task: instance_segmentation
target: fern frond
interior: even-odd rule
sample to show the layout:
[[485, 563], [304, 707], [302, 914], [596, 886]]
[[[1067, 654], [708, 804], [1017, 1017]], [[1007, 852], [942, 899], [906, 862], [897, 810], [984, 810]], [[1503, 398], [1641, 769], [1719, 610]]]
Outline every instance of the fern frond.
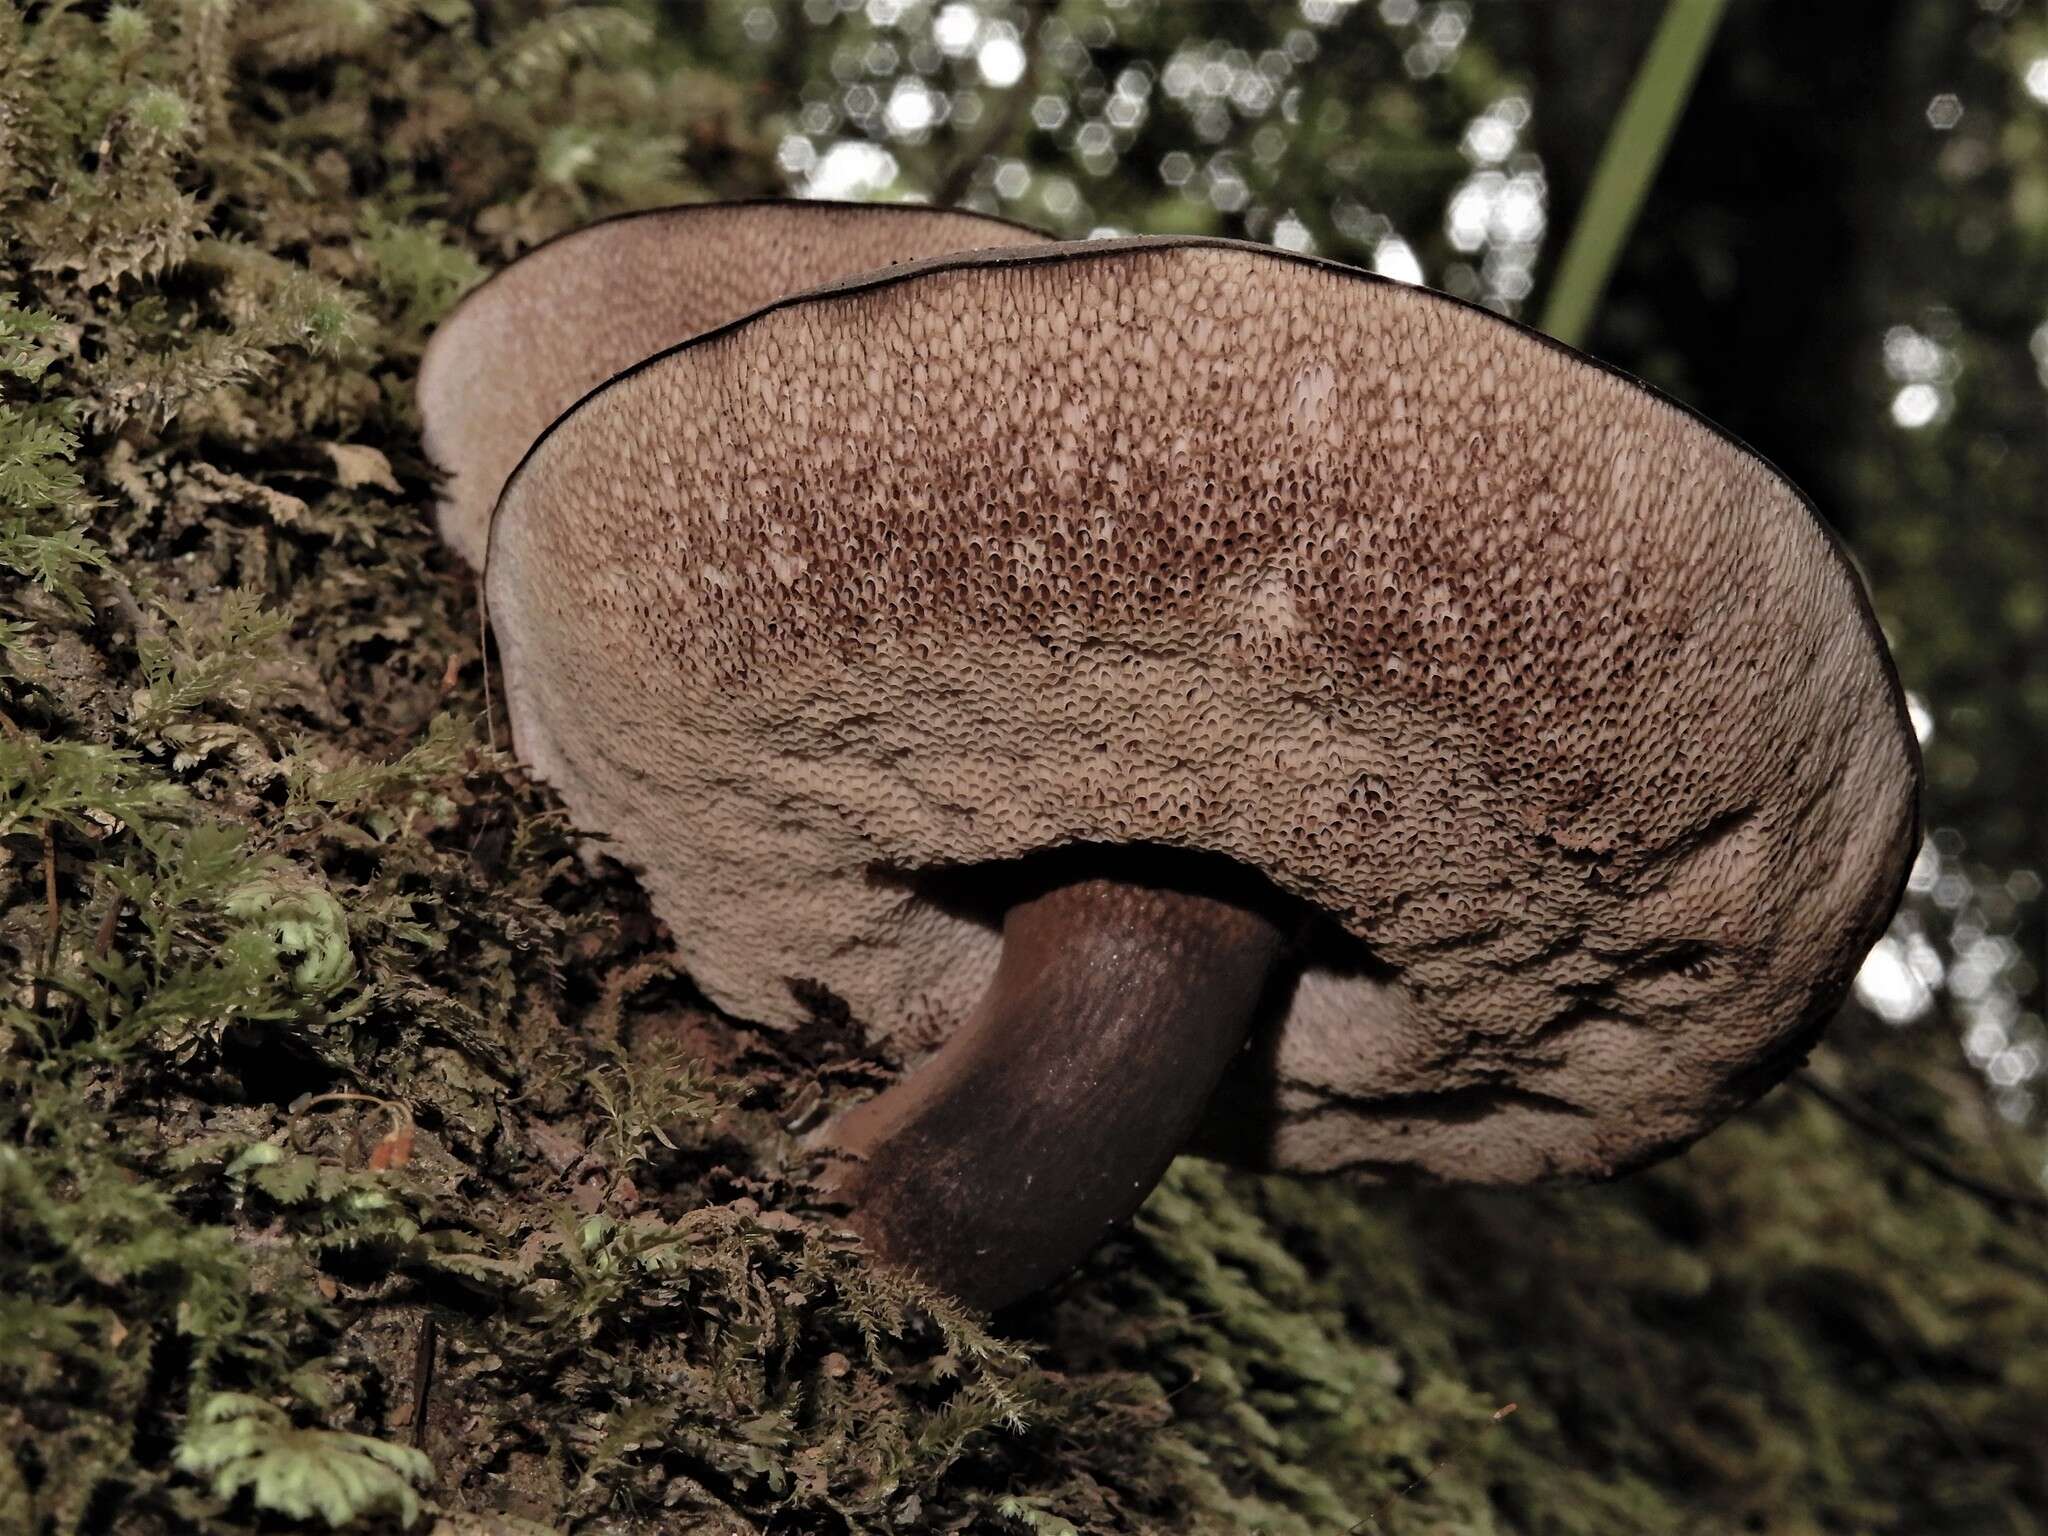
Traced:
[[216, 1497], [229, 1501], [246, 1492], [257, 1509], [299, 1520], [320, 1519], [333, 1529], [374, 1514], [390, 1513], [403, 1525], [414, 1524], [423, 1508], [416, 1489], [432, 1479], [432, 1464], [421, 1452], [359, 1434], [294, 1426], [284, 1412], [264, 1399], [238, 1392], [216, 1392], [194, 1414], [173, 1458], [178, 1469], [208, 1482]]

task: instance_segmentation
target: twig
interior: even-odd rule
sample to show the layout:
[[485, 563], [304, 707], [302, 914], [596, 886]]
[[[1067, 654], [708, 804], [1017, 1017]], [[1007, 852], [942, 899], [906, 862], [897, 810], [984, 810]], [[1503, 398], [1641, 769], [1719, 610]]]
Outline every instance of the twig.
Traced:
[[1887, 1144], [1939, 1180], [1972, 1195], [2009, 1217], [2015, 1210], [2048, 1216], [2048, 1196], [2002, 1187], [1958, 1169], [1944, 1157], [1912, 1139], [1904, 1131], [1878, 1111], [1802, 1071], [1790, 1080], [1794, 1086], [1818, 1100], [1864, 1133]]
[[[45, 975], [54, 969], [60, 945], [62, 913], [57, 886], [55, 822], [45, 822], [42, 835], [46, 901], [47, 905], [46, 935], [41, 970]], [[40, 1014], [47, 1003], [47, 985], [40, 975], [33, 986], [33, 1011]]]
[[411, 1430], [411, 1443], [416, 1450], [424, 1447], [427, 1424], [428, 1400], [433, 1379], [436, 1351], [436, 1322], [431, 1312], [423, 1317], [416, 1349]]
[[[103, 961], [110, 952], [120, 919], [126, 908], [126, 897], [116, 891], [96, 929], [92, 946], [93, 958]], [[74, 993], [71, 998], [71, 1006], [67, 1013], [66, 1030], [76, 1027], [85, 1007], [82, 993]]]
[[495, 757], [497, 750], [490, 653], [488, 599], [483, 573], [479, 572], [477, 579], [478, 613], [478, 635], [487, 731], [487, 744]]
[[[1942, 1033], [1957, 1059], [1957, 1065], [1972, 1085], [1970, 1096], [1985, 1137], [2012, 1185], [2022, 1184], [2034, 1177], [2033, 1170], [2021, 1161], [2010, 1140], [2010, 1128], [2002, 1119], [1985, 1088], [1981, 1072], [1970, 1059], [1965, 1041], [1965, 1032], [1955, 1010], [1953, 997], [1946, 987], [1936, 987], [1931, 994]], [[2048, 1229], [2038, 1233], [2048, 1240]]]
[[121, 917], [125, 910], [126, 898], [117, 893], [109, 905], [95, 934], [93, 952], [96, 958], [104, 959], [109, 952]]
[[[1346, 1536], [1356, 1536], [1365, 1531], [1378, 1526], [1381, 1518], [1398, 1500], [1409, 1496], [1449, 1463], [1477, 1437], [1477, 1433], [1437, 1460], [1420, 1475], [1408, 1484], [1385, 1497], [1373, 1511], [1347, 1530]], [[1509, 1402], [1494, 1412], [1487, 1425], [1480, 1426], [1480, 1432], [1502, 1422], [1517, 1411], [1518, 1403]]]

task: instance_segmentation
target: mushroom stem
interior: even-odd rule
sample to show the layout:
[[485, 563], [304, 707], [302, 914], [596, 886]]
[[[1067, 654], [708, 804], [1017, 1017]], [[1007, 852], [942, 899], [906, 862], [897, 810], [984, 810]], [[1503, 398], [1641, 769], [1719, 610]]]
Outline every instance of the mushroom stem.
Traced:
[[1268, 915], [1206, 895], [1115, 879], [1087, 878], [1060, 885], [1009, 908], [996, 975], [971, 1017], [932, 1058], [893, 1087], [822, 1129], [820, 1140], [850, 1157], [835, 1168], [832, 1193], [851, 1204], [850, 1222], [880, 1255], [983, 1309], [994, 1310], [1038, 1289], [1073, 1266], [1112, 1226], [1135, 1211], [1190, 1136], [1218, 1080], [1246, 1039], [1284, 935]]

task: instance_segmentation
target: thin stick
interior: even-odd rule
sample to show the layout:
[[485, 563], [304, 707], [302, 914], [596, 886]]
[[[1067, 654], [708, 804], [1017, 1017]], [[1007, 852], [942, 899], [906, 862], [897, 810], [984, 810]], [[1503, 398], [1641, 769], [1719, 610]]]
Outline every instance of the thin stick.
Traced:
[[[121, 918], [125, 911], [126, 898], [116, 891], [97, 927], [92, 946], [92, 954], [96, 959], [104, 960], [110, 951]], [[84, 999], [82, 994], [73, 994], [66, 1018], [66, 1029], [75, 1027], [83, 1012]], [[97, 1022], [104, 1024], [102, 1015]]]
[[1625, 238], [1637, 217], [1722, 16], [1726, 0], [1667, 0], [1666, 11], [1611, 129], [1569, 241], [1553, 278], [1540, 325], [1545, 332], [1571, 345], [1582, 345]]
[[1939, 1154], [1909, 1138], [1903, 1130], [1879, 1112], [1803, 1072], [1790, 1079], [1792, 1084], [1828, 1107], [1862, 1132], [1888, 1145], [1938, 1179], [1981, 1200], [2008, 1216], [2015, 1210], [2048, 1215], [2048, 1196], [2005, 1188], [1960, 1170]]
[[[57, 885], [55, 823], [46, 821], [43, 827], [43, 862], [47, 908], [46, 935], [41, 971], [47, 974], [54, 969], [60, 945], [62, 912]], [[47, 1001], [47, 985], [40, 975], [34, 984], [32, 996], [33, 1012], [42, 1013]]]
[[94, 940], [93, 951], [96, 958], [104, 959], [109, 952], [121, 917], [125, 910], [126, 898], [117, 893], [112, 900], [97, 929]]
[[478, 632], [484, 699], [486, 710], [487, 742], [494, 757], [497, 752], [489, 641], [489, 627], [487, 593], [483, 572], [478, 573], [477, 584], [479, 627]]
[[429, 1313], [423, 1317], [416, 1349], [411, 1440], [414, 1449], [422, 1449], [425, 1443], [429, 1394], [433, 1379], [436, 1351], [436, 1323], [433, 1315]]
[[1518, 1408], [1518, 1403], [1509, 1402], [1494, 1412], [1487, 1424], [1452, 1451], [1448, 1452], [1410, 1483], [1384, 1498], [1374, 1511], [1347, 1530], [1346, 1536], [1355, 1536], [1370, 1528], [1377, 1527], [1382, 1516], [1400, 1499], [1408, 1497], [1448, 1464], [1483, 1432], [1514, 1414]]
[[[2034, 1170], [2023, 1161], [2009, 1139], [2011, 1127], [2005, 1123], [1982, 1084], [1981, 1074], [1969, 1057], [1963, 1028], [1955, 1010], [1953, 997], [1945, 987], [1937, 987], [1930, 996], [1944, 1036], [1957, 1059], [1959, 1067], [1971, 1081], [1974, 1090], [1969, 1094], [1987, 1141], [1998, 1158], [2008, 1180], [2008, 1187], [2024, 1186], [2036, 1178]], [[2048, 1225], [2037, 1220], [2035, 1229], [2037, 1238], [2048, 1239]]]

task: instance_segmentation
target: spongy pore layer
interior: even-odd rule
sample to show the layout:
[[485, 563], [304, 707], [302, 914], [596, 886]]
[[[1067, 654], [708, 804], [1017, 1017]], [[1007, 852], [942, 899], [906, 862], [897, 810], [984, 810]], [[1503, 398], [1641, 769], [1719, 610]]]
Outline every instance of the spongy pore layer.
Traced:
[[480, 565], [490, 511], [507, 476], [540, 433], [583, 394], [641, 359], [789, 294], [845, 275], [936, 254], [1049, 238], [1001, 219], [927, 207], [783, 201], [688, 205], [621, 216], [571, 232], [533, 250], [474, 290], [438, 328], [422, 361], [418, 393], [428, 453], [450, 473], [439, 509], [441, 535], [472, 565]]
[[1369, 948], [1373, 966], [1311, 965], [1270, 1048], [1278, 1110], [1264, 1154], [1274, 1166], [1499, 1181], [1615, 1172], [1681, 1144], [1769, 1086], [1807, 1046], [1890, 913], [1912, 848], [1918, 761], [1895, 681], [1852, 572], [1813, 513], [1764, 462], [1649, 391], [1500, 320], [1422, 291], [1228, 242], [1133, 240], [943, 259], [801, 297], [648, 362], [589, 397], [536, 444], [497, 508], [486, 580], [519, 750], [643, 878], [706, 994], [741, 1017], [792, 1023], [821, 989], [914, 1053], [957, 1025], [994, 970], [999, 936], [880, 873], [1011, 858], [1070, 843], [1141, 842], [1212, 851], [1271, 877]]

